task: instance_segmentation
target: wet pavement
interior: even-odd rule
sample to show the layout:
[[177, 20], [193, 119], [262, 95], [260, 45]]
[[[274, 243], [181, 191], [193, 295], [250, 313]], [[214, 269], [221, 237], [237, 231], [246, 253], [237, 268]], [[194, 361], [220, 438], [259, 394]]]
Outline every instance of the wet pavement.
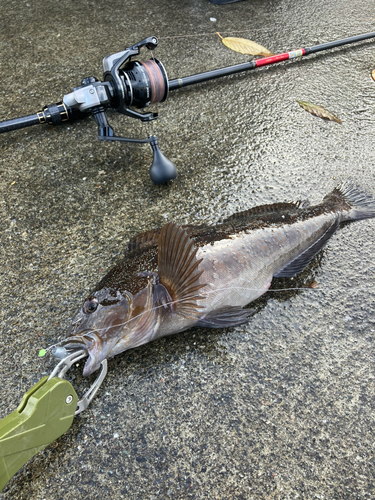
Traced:
[[[195, 329], [119, 355], [109, 362], [109, 373], [94, 403], [74, 421], [71, 429], [22, 468], [0, 495], [0, 499], [199, 499], [370, 499], [375, 497], [374, 458], [374, 254], [375, 220], [344, 226], [298, 280], [277, 280], [276, 288], [299, 286], [317, 279], [318, 289], [269, 293], [257, 303], [259, 310], [248, 325], [224, 330]], [[131, 236], [171, 220], [183, 223], [213, 222], [238, 210], [264, 203], [309, 198], [314, 203], [348, 175], [375, 194], [374, 103], [375, 84], [370, 75], [375, 66], [375, 40], [173, 92], [166, 103], [155, 106], [161, 118], [148, 126], [111, 112], [109, 119], [117, 134], [134, 137], [158, 134], [161, 151], [177, 165], [179, 177], [167, 186], [153, 186], [147, 172], [152, 159], [150, 146], [103, 144], [96, 140], [96, 125], [92, 118], [59, 127], [38, 126], [0, 135], [0, 242], [1, 248], [0, 293], [0, 418], [16, 408], [24, 392], [55, 366], [52, 358], [38, 359], [39, 350], [65, 337], [69, 320], [89, 290], [122, 255]], [[248, 60], [224, 47], [214, 32], [253, 39], [276, 53], [372, 31], [374, 18], [371, 2], [341, 0], [334, 2], [271, 0], [251, 0], [219, 7], [202, 0], [72, 1], [1, 1], [0, 35], [1, 58], [0, 121], [31, 113], [59, 100], [89, 74], [101, 77], [101, 58], [153, 34], [161, 40], [154, 55], [163, 62], [170, 79]], [[342, 125], [317, 118], [299, 108], [296, 99], [323, 105], [342, 119]], [[80, 395], [94, 378], [82, 379], [82, 365], [71, 372], [73, 384]]]

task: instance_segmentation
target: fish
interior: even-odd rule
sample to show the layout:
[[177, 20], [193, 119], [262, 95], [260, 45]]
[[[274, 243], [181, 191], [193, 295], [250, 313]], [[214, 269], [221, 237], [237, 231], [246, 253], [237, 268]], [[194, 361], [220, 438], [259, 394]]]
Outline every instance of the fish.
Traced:
[[85, 377], [99, 369], [103, 360], [162, 337], [184, 331], [194, 327], [225, 328], [248, 323], [255, 311], [245, 307], [269, 289], [273, 278], [292, 277], [301, 272], [327, 243], [343, 222], [375, 217], [375, 199], [360, 188], [351, 179], [347, 179], [326, 195], [319, 204], [312, 205], [306, 200], [261, 205], [232, 215], [216, 225], [182, 225], [172, 222], [138, 235], [129, 242], [126, 254], [96, 285], [72, 319], [69, 333], [63, 344], [66, 350], [84, 349], [88, 356], [83, 372]]

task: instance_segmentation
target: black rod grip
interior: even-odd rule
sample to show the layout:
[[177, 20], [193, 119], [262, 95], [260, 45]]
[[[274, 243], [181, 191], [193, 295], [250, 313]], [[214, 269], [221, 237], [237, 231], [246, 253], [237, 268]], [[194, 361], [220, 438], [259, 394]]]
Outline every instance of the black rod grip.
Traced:
[[10, 131], [28, 127], [34, 125], [39, 124], [40, 122], [38, 114], [34, 114], [26, 116], [1, 122], [0, 123], [0, 133], [8, 132]]

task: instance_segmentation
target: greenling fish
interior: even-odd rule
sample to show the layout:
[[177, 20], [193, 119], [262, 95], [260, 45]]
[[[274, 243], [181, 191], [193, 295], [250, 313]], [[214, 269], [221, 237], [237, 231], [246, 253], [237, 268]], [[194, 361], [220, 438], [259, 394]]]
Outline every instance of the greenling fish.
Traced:
[[85, 349], [89, 355], [83, 373], [86, 377], [97, 370], [104, 359], [164, 336], [183, 331], [195, 326], [218, 328], [239, 325], [248, 321], [254, 311], [243, 308], [268, 290], [273, 277], [291, 277], [302, 271], [327, 242], [343, 221], [351, 221], [375, 217], [375, 200], [353, 184], [351, 180], [346, 180], [323, 199], [320, 204], [312, 206], [306, 201], [263, 205], [235, 214], [215, 226], [180, 226], [171, 222], [160, 228], [138, 235], [129, 243], [127, 254], [96, 286], [73, 319], [70, 335], [64, 342], [66, 349]]

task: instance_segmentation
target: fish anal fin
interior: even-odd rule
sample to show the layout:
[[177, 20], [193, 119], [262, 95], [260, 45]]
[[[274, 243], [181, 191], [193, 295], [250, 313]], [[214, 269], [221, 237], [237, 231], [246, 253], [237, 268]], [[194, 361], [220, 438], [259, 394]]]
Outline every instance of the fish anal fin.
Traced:
[[202, 327], [215, 328], [222, 328], [235, 326], [247, 323], [257, 310], [253, 309], [243, 309], [239, 307], [227, 307], [212, 312], [207, 314], [201, 319], [199, 321], [196, 326]]
[[286, 265], [286, 266], [273, 276], [277, 278], [286, 277], [292, 277], [300, 272], [310, 263], [313, 258], [325, 245], [338, 228], [340, 221], [337, 219], [317, 241], [297, 257]]
[[250, 209], [236, 213], [227, 218], [226, 221], [237, 219], [246, 218], [254, 218], [259, 217], [263, 215], [275, 214], [287, 211], [294, 210], [302, 208], [309, 206], [309, 200], [300, 200], [295, 202], [284, 202], [271, 204], [267, 204], [254, 207]]
[[201, 314], [201, 308], [197, 301], [203, 299], [200, 293], [200, 289], [207, 285], [200, 283], [200, 277], [203, 271], [199, 271], [199, 264], [202, 259], [198, 260], [196, 258], [197, 249], [185, 230], [175, 223], [168, 223], [162, 227], [158, 240], [158, 272], [160, 283], [167, 291], [172, 300], [172, 310], [177, 313], [185, 317], [197, 319]]

